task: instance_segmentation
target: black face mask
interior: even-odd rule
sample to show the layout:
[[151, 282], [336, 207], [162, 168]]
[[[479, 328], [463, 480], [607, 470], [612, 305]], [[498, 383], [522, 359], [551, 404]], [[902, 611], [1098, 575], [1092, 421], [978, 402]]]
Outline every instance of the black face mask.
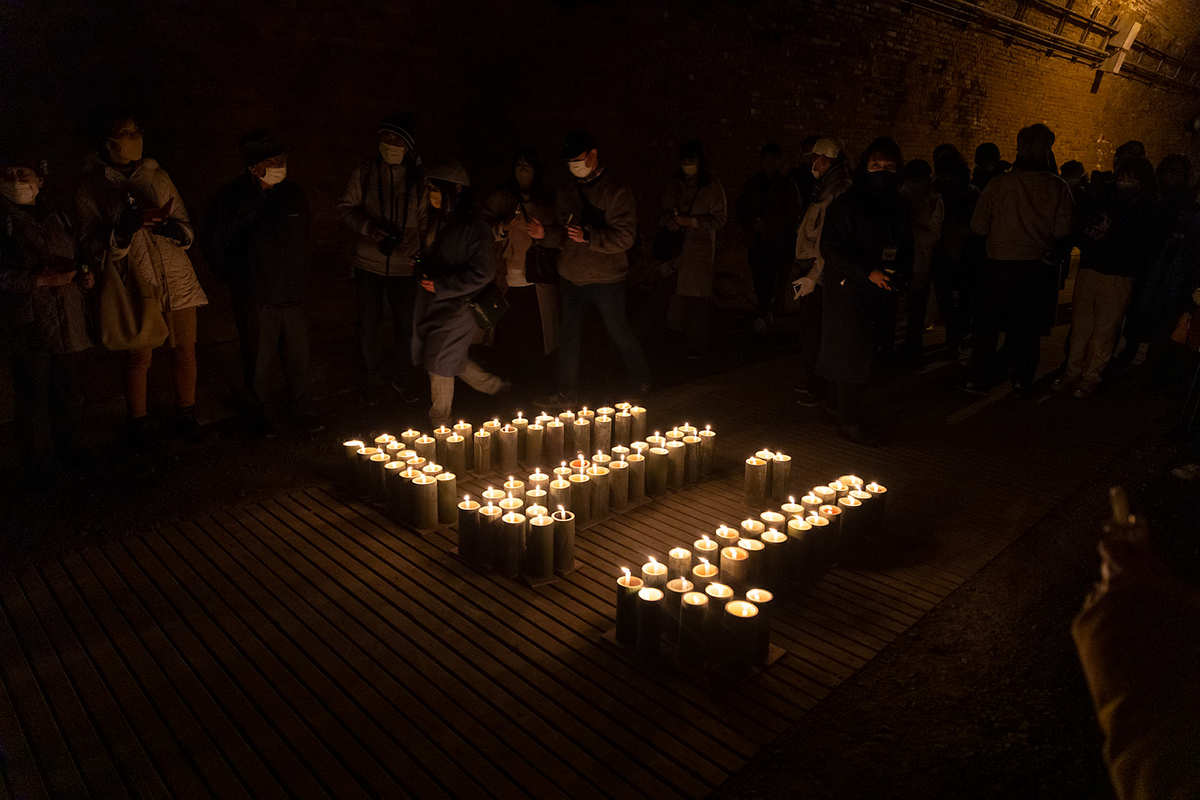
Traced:
[[889, 191], [895, 188], [898, 184], [898, 176], [896, 173], [887, 171], [878, 171], [867, 173], [867, 183], [868, 187], [878, 191]]

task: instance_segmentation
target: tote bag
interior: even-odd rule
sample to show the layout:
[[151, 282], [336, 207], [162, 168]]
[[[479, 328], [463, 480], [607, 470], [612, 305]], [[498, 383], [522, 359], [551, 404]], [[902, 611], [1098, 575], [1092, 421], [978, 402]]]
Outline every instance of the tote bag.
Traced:
[[101, 275], [101, 286], [99, 300], [99, 323], [101, 344], [109, 350], [132, 350], [159, 347], [168, 337], [168, 327], [152, 287], [145, 284], [130, 267], [127, 258], [115, 259], [106, 256]]

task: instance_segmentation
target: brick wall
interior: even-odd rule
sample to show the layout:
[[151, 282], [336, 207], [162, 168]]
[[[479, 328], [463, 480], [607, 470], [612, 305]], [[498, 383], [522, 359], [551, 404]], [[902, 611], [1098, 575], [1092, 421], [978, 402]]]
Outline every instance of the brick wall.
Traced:
[[[806, 133], [840, 134], [854, 153], [880, 132], [895, 135], [908, 157], [926, 157], [941, 142], [954, 142], [968, 154], [981, 141], [993, 139], [1010, 159], [1017, 128], [1039, 120], [1057, 130], [1059, 162], [1076, 157], [1092, 169], [1106, 166], [1117, 143], [1135, 137], [1145, 141], [1154, 159], [1175, 150], [1196, 154], [1183, 126], [1200, 108], [1197, 95], [1173, 93], [1109, 75], [1094, 86], [1093, 70], [929, 15], [899, 0], [497, 0], [288, 0], [248, 3], [243, 0], [52, 0], [38, 4], [19, 0], [0, 9], [6, 64], [0, 78], [4, 138], [41, 141], [59, 168], [54, 180], [60, 192], [84, 151], [76, 131], [97, 102], [131, 100], [144, 110], [148, 154], [161, 160], [197, 217], [220, 185], [239, 171], [234, 142], [243, 131], [265, 123], [293, 139], [291, 173], [310, 193], [322, 259], [315, 283], [313, 316], [319, 324], [343, 324], [352, 318], [347, 238], [334, 222], [333, 205], [353, 164], [373, 151], [376, 124], [384, 114], [407, 107], [417, 113], [420, 150], [458, 156], [481, 187], [499, 181], [515, 146], [528, 141], [553, 154], [567, 129], [587, 124], [599, 137], [605, 158], [636, 190], [648, 234], [662, 179], [672, 169], [680, 140], [699, 135], [732, 199], [756, 164], [759, 145], [777, 139], [795, 156]], [[1180, 54], [1194, 43], [1200, 24], [1186, 0], [1100, 2], [1102, 23], [1121, 13], [1144, 21], [1142, 39]], [[213, 289], [214, 308], [202, 315], [202, 338], [209, 341], [234, 335], [223, 292], [200, 264], [202, 281]], [[737, 238], [731, 225], [721, 241], [730, 254]], [[1006, 8], [1013, 0], [983, 0], [984, 7]]]

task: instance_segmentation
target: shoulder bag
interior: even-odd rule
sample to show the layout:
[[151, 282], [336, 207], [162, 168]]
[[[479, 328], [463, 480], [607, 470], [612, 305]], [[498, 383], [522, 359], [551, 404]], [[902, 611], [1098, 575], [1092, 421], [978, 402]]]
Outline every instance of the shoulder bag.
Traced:
[[159, 347], [168, 338], [168, 328], [158, 300], [152, 287], [146, 284], [129, 265], [128, 258], [114, 259], [106, 255], [100, 277], [101, 281], [98, 310], [100, 338], [104, 347], [111, 350], [134, 350]]
[[503, 293], [495, 283], [489, 283], [486, 287], [469, 299], [466, 305], [471, 309], [480, 328], [487, 330], [495, 326], [510, 306]]

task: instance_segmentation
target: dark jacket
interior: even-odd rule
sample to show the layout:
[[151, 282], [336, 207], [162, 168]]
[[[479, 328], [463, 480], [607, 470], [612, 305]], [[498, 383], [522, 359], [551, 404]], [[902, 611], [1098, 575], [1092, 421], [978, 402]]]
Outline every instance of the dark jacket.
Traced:
[[258, 303], [280, 306], [303, 302], [309, 258], [309, 209], [304, 193], [293, 181], [286, 180], [265, 190], [260, 189], [256, 180], [247, 172], [220, 190], [209, 211], [200, 240], [201, 248], [214, 272], [231, 286], [231, 291], [247, 293]]
[[[876, 269], [889, 272], [893, 288], [903, 288], [911, 274], [914, 256], [912, 227], [906, 205], [895, 191], [882, 192], [857, 182], [829, 205], [821, 235], [820, 252], [825, 261], [822, 344], [817, 373], [829, 380], [851, 383], [869, 382], [871, 364], [879, 343], [888, 293], [870, 281], [868, 276]], [[895, 248], [895, 261], [885, 261], [885, 251]]]
[[[623, 281], [628, 271], [628, 252], [634, 245], [637, 233], [636, 202], [630, 189], [616, 178], [606, 167], [598, 175], [585, 181], [574, 180], [572, 185], [558, 192], [555, 224], [546, 226], [546, 234], [540, 246], [561, 248], [558, 264], [560, 276], [576, 285], [609, 284]], [[585, 243], [577, 243], [566, 235], [566, 225], [582, 225], [589, 236]]]
[[1083, 220], [1077, 244], [1080, 250], [1080, 269], [1094, 269], [1101, 274], [1122, 277], [1136, 277], [1146, 271], [1161, 254], [1169, 232], [1162, 218], [1161, 210], [1157, 204], [1147, 199], [1132, 200], [1117, 194], [1112, 194], [1092, 205], [1090, 212]]
[[799, 191], [793, 181], [785, 175], [769, 176], [760, 171], [748, 180], [737, 200], [735, 215], [743, 227], [745, 245], [749, 248], [759, 243], [768, 248], [782, 248], [790, 254], [792, 239], [800, 210]]
[[91, 347], [83, 291], [77, 281], [58, 287], [39, 287], [36, 280], [45, 268], [66, 273], [76, 269], [76, 251], [71, 229], [65, 215], [41, 203], [30, 206], [19, 206], [0, 198], [0, 353], [18, 356], [73, 353]]
[[434, 293], [418, 287], [414, 313], [413, 362], [424, 366], [432, 374], [451, 377], [460, 372], [467, 358], [470, 344], [475, 341], [479, 331], [474, 314], [466, 303], [495, 279], [494, 237], [490, 226], [481, 216], [475, 215], [469, 219], [452, 221], [440, 231], [425, 261], [423, 275], [434, 282]]

